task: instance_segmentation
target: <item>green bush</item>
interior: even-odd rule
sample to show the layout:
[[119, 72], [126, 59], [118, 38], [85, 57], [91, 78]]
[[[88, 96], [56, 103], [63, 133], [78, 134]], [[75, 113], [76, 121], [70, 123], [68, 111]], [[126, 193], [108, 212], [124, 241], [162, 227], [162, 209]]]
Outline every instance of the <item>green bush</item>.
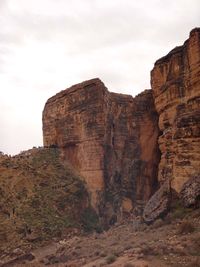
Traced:
[[180, 200], [176, 200], [178, 201], [174, 202], [171, 208], [171, 216], [172, 220], [177, 219], [182, 219], [188, 214], [189, 214], [190, 211], [191, 213], [191, 209], [185, 208], [181, 202]]
[[90, 231], [97, 230], [95, 231], [100, 232], [102, 231], [98, 216], [93, 208], [89, 207], [84, 210], [81, 216], [81, 222], [85, 231], [88, 232], [92, 232]]
[[110, 264], [116, 261], [116, 256], [112, 254], [113, 255], [109, 255], [106, 259], [106, 263], [109, 264]]

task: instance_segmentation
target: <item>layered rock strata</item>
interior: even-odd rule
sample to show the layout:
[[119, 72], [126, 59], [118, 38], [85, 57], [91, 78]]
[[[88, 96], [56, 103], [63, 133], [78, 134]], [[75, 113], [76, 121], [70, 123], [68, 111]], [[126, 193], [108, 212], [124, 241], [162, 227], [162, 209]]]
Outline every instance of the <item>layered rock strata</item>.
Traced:
[[43, 128], [44, 146], [50, 146], [55, 145], [62, 149], [64, 158], [72, 164], [75, 169], [79, 171], [86, 183], [88, 190], [91, 195], [92, 206], [98, 211], [100, 215], [106, 212], [110, 214], [114, 214], [113, 221], [121, 209], [129, 212], [139, 200], [144, 201], [148, 200], [157, 187], [157, 168], [160, 157], [157, 142], [159, 132], [158, 127], [158, 117], [154, 107], [154, 103], [151, 90], [147, 90], [141, 94], [134, 98], [132, 96], [113, 93], [110, 93], [104, 85], [99, 79], [93, 79], [74, 86], [59, 93], [49, 99], [46, 104], [43, 113]]
[[151, 73], [151, 83], [153, 91], [148, 90], [134, 98], [132, 96], [110, 93], [99, 79], [95, 79], [81, 83], [59, 93], [48, 100], [43, 111], [43, 133], [45, 146], [57, 146], [62, 149], [64, 158], [69, 161], [82, 176], [90, 193], [92, 206], [98, 211], [99, 215], [107, 213], [113, 214], [112, 221], [121, 210], [129, 212], [139, 204], [147, 201], [156, 189], [158, 181], [160, 189], [156, 195], [152, 198], [145, 208], [144, 217], [146, 221], [151, 222], [165, 212], [169, 207], [170, 196], [179, 193], [190, 177], [199, 177], [200, 171], [200, 27], [191, 31], [189, 39], [181, 46], [177, 47], [156, 62]]
[[161, 183], [167, 180], [169, 181], [171, 188], [175, 189], [176, 192], [180, 192], [183, 185], [190, 177], [200, 173], [200, 28], [197, 28], [191, 31], [189, 38], [182, 46], [177, 47], [164, 57], [158, 60], [155, 64], [151, 74], [151, 81], [156, 109], [159, 114], [159, 127], [162, 133], [162, 134], [159, 138], [159, 145], [161, 152], [161, 160], [159, 166], [159, 171], [158, 178]]

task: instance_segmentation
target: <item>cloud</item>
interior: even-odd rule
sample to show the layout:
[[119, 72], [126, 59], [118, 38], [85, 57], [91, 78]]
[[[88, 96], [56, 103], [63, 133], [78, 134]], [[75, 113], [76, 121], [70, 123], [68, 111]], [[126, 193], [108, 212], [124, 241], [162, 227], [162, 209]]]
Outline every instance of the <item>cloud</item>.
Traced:
[[150, 71], [155, 61], [169, 52], [174, 46], [182, 44], [191, 29], [199, 25], [199, 17], [200, 5], [199, 0], [178, 0], [174, 1], [148, 0], [135, 1], [129, 0], [37, 0], [32, 1], [22, 0], [0, 0], [0, 88], [0, 124], [3, 128], [0, 132], [0, 150], [11, 153], [16, 153], [20, 150], [36, 145], [42, 145], [41, 114], [46, 99], [61, 90], [83, 80], [95, 77], [100, 77], [110, 91], [122, 92], [134, 95], [150, 87]]

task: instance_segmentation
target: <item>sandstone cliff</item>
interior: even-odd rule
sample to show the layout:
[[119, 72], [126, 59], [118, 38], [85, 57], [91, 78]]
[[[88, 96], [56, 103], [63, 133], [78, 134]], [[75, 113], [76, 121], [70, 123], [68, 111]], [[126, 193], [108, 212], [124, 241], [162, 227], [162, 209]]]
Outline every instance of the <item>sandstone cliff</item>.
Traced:
[[151, 90], [147, 90], [141, 94], [134, 98], [132, 96], [113, 93], [110, 93], [104, 85], [99, 79], [93, 79], [74, 86], [59, 93], [48, 100], [43, 111], [43, 126], [44, 146], [50, 146], [55, 145], [62, 149], [64, 157], [67, 160], [78, 170], [86, 182], [88, 190], [91, 195], [91, 201], [94, 208], [104, 217], [108, 213], [111, 220], [115, 220], [120, 213], [121, 207], [123, 211], [130, 211], [139, 200], [147, 201], [157, 187], [157, 167], [159, 160], [159, 152], [157, 143], [158, 133], [158, 116], [154, 107], [154, 103]]
[[[200, 169], [200, 44], [200, 28], [191, 31], [189, 39], [181, 46], [177, 47], [156, 62], [151, 73], [152, 90], [147, 90], [135, 97], [109, 92], [102, 82], [98, 79], [89, 80], [62, 91], [49, 99], [46, 104], [43, 113], [43, 134], [45, 146], [58, 146], [62, 151], [64, 160], [69, 161], [76, 170], [78, 170], [86, 184], [92, 204], [101, 217], [108, 218], [113, 223], [122, 212], [129, 212], [148, 200], [159, 186], [159, 191], [146, 207], [144, 218], [150, 222], [161, 214], [166, 214], [166, 210], [169, 206], [170, 200], [166, 194], [173, 192], [179, 193], [187, 181], [193, 177], [199, 177]], [[151, 214], [156, 208], [156, 214]]]
[[[102, 82], [98, 79], [89, 80], [62, 91], [49, 99], [46, 104], [43, 113], [43, 134], [45, 148], [35, 148], [11, 157], [0, 152], [0, 255], [2, 266], [9, 266], [27, 259], [32, 260], [34, 256], [23, 252], [19, 247], [26, 250], [32, 246], [36, 247], [53, 238], [67, 238], [76, 232], [95, 230], [99, 232], [102, 228], [119, 220], [122, 215], [130, 215], [133, 210], [137, 214], [142, 214], [143, 220], [148, 224], [165, 215], [170, 211], [167, 221], [179, 219], [177, 224], [173, 222], [172, 239], [168, 237], [170, 253], [174, 244], [174, 225], [179, 225], [181, 217], [187, 219], [191, 218], [196, 228], [188, 222], [183, 222], [182, 234], [186, 225], [196, 235], [198, 231], [199, 217], [199, 208], [192, 214], [191, 207], [200, 208], [200, 27], [191, 31], [189, 39], [181, 46], [177, 47], [156, 62], [151, 73], [152, 90], [147, 90], [135, 97], [109, 92]], [[73, 247], [67, 245], [66, 255], [56, 246], [57, 253], [62, 253], [60, 260], [68, 258], [71, 252], [72, 258], [82, 257], [80, 251], [76, 255], [74, 248], [80, 249], [80, 239], [73, 239], [78, 241], [78, 246]], [[181, 249], [181, 255], [192, 255], [199, 252], [199, 244], [192, 238], [197, 247], [191, 247], [192, 242], [184, 244], [192, 249], [186, 252]], [[137, 217], [129, 229], [128, 234], [134, 230], [145, 229]], [[164, 236], [163, 241], [166, 245], [166, 230], [171, 228], [164, 228]], [[160, 227], [164, 222], [158, 221], [153, 228]], [[11, 260], [2, 265], [8, 258], [11, 249]], [[152, 226], [149, 241], [152, 244]], [[143, 213], [138, 209], [142, 207], [145, 203]], [[113, 231], [120, 231], [121, 225]], [[118, 247], [119, 235], [115, 243]], [[101, 240], [106, 239], [103, 232]], [[144, 231], [144, 239], [148, 232]], [[141, 245], [141, 235], [138, 241]], [[55, 256], [49, 259], [55, 260]], [[127, 248], [127, 237], [125, 240]]]
[[191, 31], [189, 39], [181, 46], [177, 47], [164, 57], [157, 61], [151, 73], [151, 81], [155, 102], [156, 109], [159, 114], [159, 127], [162, 133], [162, 134], [159, 138], [159, 146], [162, 154], [159, 166], [159, 171], [158, 178], [161, 183], [167, 180], [169, 181], [169, 185], [179, 193], [184, 183], [192, 176], [200, 173], [200, 28], [197, 28]]

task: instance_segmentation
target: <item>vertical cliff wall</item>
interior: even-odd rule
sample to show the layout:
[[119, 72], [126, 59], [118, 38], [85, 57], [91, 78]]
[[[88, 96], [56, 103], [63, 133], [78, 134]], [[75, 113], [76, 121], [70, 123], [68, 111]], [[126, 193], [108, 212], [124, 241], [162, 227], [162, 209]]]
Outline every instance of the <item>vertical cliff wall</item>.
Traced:
[[151, 82], [153, 91], [147, 90], [135, 97], [109, 92], [102, 82], [98, 79], [89, 80], [71, 87], [55, 95], [48, 100], [43, 111], [43, 133], [45, 146], [57, 146], [62, 150], [64, 159], [70, 162], [75, 169], [81, 174], [86, 183], [91, 199], [92, 206], [97, 210], [100, 216], [115, 218], [123, 211], [128, 213], [140, 203], [146, 202], [156, 190], [159, 184], [160, 189], [147, 205], [144, 212], [144, 219], [150, 222], [166, 211], [168, 204], [168, 198], [165, 191], [172, 188], [179, 193], [185, 182], [189, 180], [191, 176], [199, 177], [200, 169], [200, 27], [191, 31], [189, 39], [181, 46], [177, 47], [161, 59], [157, 60], [151, 73]]
[[105, 198], [105, 201], [108, 211], [110, 207], [114, 207], [116, 213], [121, 207], [123, 211], [131, 212], [131, 210], [142, 202], [146, 202], [155, 191], [157, 188], [157, 169], [160, 155], [157, 143], [159, 130], [157, 125], [158, 121], [158, 116], [155, 110], [151, 89], [146, 91], [134, 98], [130, 96], [120, 94], [110, 93], [109, 97], [107, 113], [107, 119], [105, 136], [104, 163]]
[[88, 189], [91, 195], [91, 202], [94, 208], [98, 211], [100, 215], [106, 212], [117, 216], [120, 211], [130, 211], [138, 201], [142, 200], [146, 201], [157, 188], [157, 168], [159, 160], [159, 152], [157, 141], [159, 131], [158, 126], [158, 116], [155, 110], [151, 89], [146, 91], [134, 98], [132, 96], [110, 93], [104, 85], [99, 79], [93, 79], [74, 86], [59, 93], [48, 100], [43, 111], [43, 127], [44, 145], [47, 146], [55, 145], [61, 148], [65, 159], [69, 161], [80, 173], [85, 181]]
[[159, 138], [159, 146], [162, 154], [159, 166], [159, 173], [158, 178], [161, 183], [168, 180], [172, 188], [179, 192], [181, 189], [183, 184], [193, 175], [200, 173], [200, 28], [197, 28], [191, 31], [189, 38], [183, 45], [174, 49], [167, 55], [156, 62], [151, 74], [151, 81], [155, 102], [156, 109], [159, 114], [159, 127], [162, 133], [162, 134]]

